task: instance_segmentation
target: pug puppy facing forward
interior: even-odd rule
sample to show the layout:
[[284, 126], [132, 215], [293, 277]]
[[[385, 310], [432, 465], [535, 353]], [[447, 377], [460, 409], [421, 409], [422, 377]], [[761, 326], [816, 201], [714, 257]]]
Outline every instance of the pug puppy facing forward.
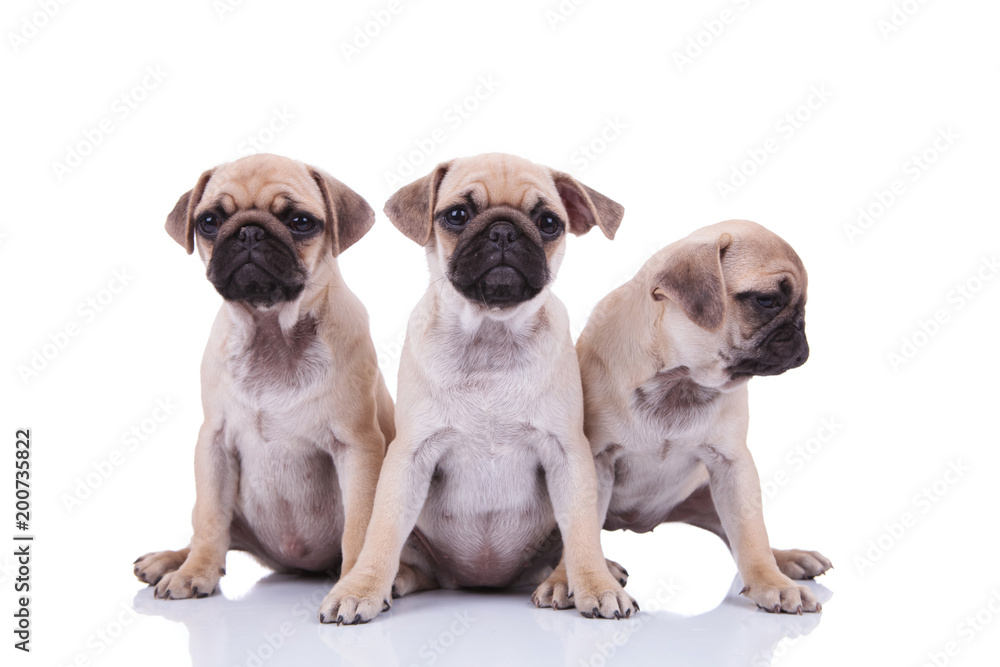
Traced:
[[[822, 607], [810, 589], [791, 580], [816, 577], [831, 567], [830, 561], [815, 551], [771, 549], [763, 520], [759, 476], [747, 447], [749, 378], [758, 375], [777, 375], [803, 364], [809, 355], [804, 322], [807, 275], [800, 258], [786, 242], [760, 225], [745, 221], [728, 221], [701, 229], [655, 254], [629, 282], [610, 293], [595, 309], [577, 343], [586, 403], [586, 431], [595, 456], [604, 529], [646, 532], [665, 522], [681, 521], [709, 530], [723, 539], [732, 551], [745, 587], [742, 592], [768, 612], [818, 612]], [[540, 588], [543, 604], [569, 605], [562, 565]]]
[[357, 193], [322, 171], [293, 160], [272, 155], [253, 155], [204, 172], [193, 189], [181, 196], [166, 222], [167, 232], [191, 254], [196, 246], [207, 268], [208, 279], [225, 300], [214, 323], [201, 367], [204, 418], [195, 449], [196, 502], [193, 514], [194, 536], [186, 549], [148, 553], [137, 560], [133, 571], [140, 580], [155, 586], [155, 597], [172, 599], [209, 596], [217, 587], [229, 548], [246, 551], [277, 571], [349, 571], [360, 553], [386, 443], [393, 438], [393, 405], [378, 367], [365, 309], [341, 278], [335, 258], [362, 237], [374, 223], [374, 211]]
[[489, 154], [442, 163], [433, 173], [401, 189], [386, 203], [386, 214], [405, 235], [425, 247], [431, 276], [429, 288], [410, 318], [400, 365], [396, 417], [397, 437], [389, 447], [379, 480], [372, 520], [357, 565], [321, 603], [321, 622], [364, 623], [391, 606], [391, 598], [430, 588], [495, 587], [539, 583], [565, 550], [569, 585], [576, 607], [587, 617], [621, 618], [638, 611], [635, 603], [623, 589], [624, 571], [602, 557], [593, 460], [583, 430], [583, 395], [566, 309], [549, 288], [565, 252], [567, 232], [581, 235], [596, 225], [611, 239], [624, 213], [621, 206], [564, 174], [511, 155]]

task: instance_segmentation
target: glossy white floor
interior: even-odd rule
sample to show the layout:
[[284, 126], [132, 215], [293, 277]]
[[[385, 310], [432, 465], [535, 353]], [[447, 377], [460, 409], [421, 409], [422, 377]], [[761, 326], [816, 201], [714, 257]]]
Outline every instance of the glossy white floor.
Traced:
[[[908, 504], [922, 489], [888, 475], [884, 486], [870, 493], [865, 482], [836, 494], [833, 479], [847, 474], [836, 458], [852, 447], [846, 436], [839, 450], [781, 490], [766, 509], [774, 543], [821, 549], [834, 561], [835, 569], [810, 585], [824, 604], [822, 613], [799, 616], [767, 614], [737, 594], [741, 586], [729, 553], [717, 538], [690, 526], [662, 526], [651, 534], [604, 533], [605, 552], [630, 569], [628, 589], [643, 608], [636, 618], [620, 621], [586, 619], [573, 610], [535, 609], [529, 601], [530, 591], [441, 591], [420, 593], [396, 600], [392, 609], [365, 626], [319, 625], [315, 611], [330, 582], [272, 574], [244, 554], [230, 553], [220, 593], [204, 600], [154, 601], [151, 589], [134, 580], [127, 555], [171, 544], [153, 520], [95, 541], [87, 524], [67, 525], [57, 540], [40, 543], [35, 573], [44, 590], [36, 599], [35, 644], [45, 665], [294, 666], [315, 664], [402, 667], [438, 665], [689, 665], [762, 667], [772, 665], [988, 665], [1000, 649], [1000, 583], [989, 574], [997, 538], [987, 532], [961, 528], [966, 517], [992, 502], [980, 471], [969, 471], [925, 513]], [[120, 516], [184, 514], [187, 508], [151, 504], [145, 508], [120, 509]], [[167, 493], [168, 485], [156, 480], [132, 480], [120, 491], [127, 496], [141, 494], [141, 486]], [[113, 511], [114, 497], [95, 497], [92, 512]], [[183, 521], [167, 520], [176, 532], [184, 532]], [[900, 530], [906, 511], [917, 517]], [[974, 560], [955, 568], [970, 553]], [[927, 488], [944, 486], [928, 479]]]
[[[558, 612], [534, 608], [529, 601], [530, 590], [495, 592], [461, 591], [428, 592], [397, 600], [392, 610], [367, 625], [354, 627], [319, 625], [314, 609], [330, 587], [326, 583], [271, 574], [254, 579], [261, 572], [244, 558], [231, 558], [230, 570], [241, 572], [225, 582], [221, 595], [197, 601], [154, 601], [150, 589], [139, 590], [131, 604], [141, 616], [132, 635], [144, 634], [159, 645], [158, 657], [168, 650], [185, 660], [181, 647], [168, 648], [154, 638], [186, 631], [192, 665], [331, 664], [407, 667], [411, 665], [603, 665], [613, 660], [620, 664], [771, 665], [771, 657], [793, 652], [800, 638], [819, 630], [823, 615], [775, 616], [758, 611], [754, 605], [736, 595], [740, 587], [724, 566], [712, 576], [668, 575], [669, 569], [636, 575], [629, 588], [644, 610], [635, 618], [622, 621], [589, 620], [570, 610]], [[825, 603], [833, 594], [823, 585], [811, 584]], [[703, 590], [690, 589], [697, 581]]]
[[[324, 664], [362, 664], [394, 666], [441, 664], [466, 665], [602, 665], [611, 660], [634, 664], [655, 664], [764, 665], [796, 651], [801, 638], [819, 630], [825, 617], [840, 617], [835, 602], [821, 615], [767, 615], [736, 594], [740, 588], [720, 544], [704, 543], [681, 528], [674, 537], [710, 553], [679, 559], [689, 568], [701, 560], [704, 567], [682, 572], [667, 562], [676, 549], [668, 549], [659, 565], [634, 573], [629, 588], [644, 610], [635, 618], [621, 621], [587, 620], [575, 612], [535, 609], [528, 600], [530, 590], [493, 592], [475, 591], [443, 591], [423, 593], [397, 600], [392, 610], [366, 626], [340, 627], [318, 624], [315, 609], [330, 585], [326, 582], [269, 573], [242, 555], [231, 555], [221, 593], [208, 599], [189, 601], [155, 601], [149, 588], [140, 588], [126, 606], [139, 615], [129, 619], [128, 641], [154, 644], [157, 664], [183, 664], [188, 649], [192, 665], [302, 664], [306, 659]], [[825, 585], [809, 583], [826, 605], [834, 595]], [[175, 638], [188, 635], [187, 647]], [[110, 646], [109, 658], [122, 651]]]
[[[637, 617], [622, 621], [588, 620], [573, 610], [534, 609], [529, 600], [530, 591], [441, 591], [421, 593], [397, 600], [391, 610], [365, 626], [341, 627], [317, 623], [316, 607], [329, 588], [328, 582], [271, 574], [243, 554], [231, 554], [220, 594], [201, 600], [175, 601], [154, 600], [150, 589], [117, 576], [111, 590], [133, 592], [106, 622], [87, 612], [93, 631], [116, 632], [115, 622], [126, 623], [121, 639], [112, 638], [106, 651], [92, 650], [101, 644], [90, 635], [76, 654], [95, 658], [94, 664], [132, 665], [139, 658], [158, 665], [362, 665], [374, 667], [405, 667], [435, 665], [553, 665], [571, 667], [619, 665], [683, 665], [734, 666], [882, 664], [917, 665], [988, 665], [996, 657], [1000, 619], [1000, 588], [968, 571], [954, 579], [935, 569], [946, 550], [933, 551], [939, 539], [914, 527], [902, 553], [892, 553], [893, 544], [879, 558], [846, 522], [823, 531], [808, 528], [809, 546], [821, 546], [834, 556], [835, 570], [809, 585], [825, 605], [821, 614], [769, 615], [738, 595], [741, 585], [727, 550], [716, 537], [687, 526], [665, 526], [648, 535], [605, 534], [606, 551], [630, 568], [629, 590], [643, 608]], [[70, 607], [107, 613], [113, 597], [103, 593], [98, 606], [81, 599], [70, 602]], [[128, 564], [116, 564], [118, 573]]]

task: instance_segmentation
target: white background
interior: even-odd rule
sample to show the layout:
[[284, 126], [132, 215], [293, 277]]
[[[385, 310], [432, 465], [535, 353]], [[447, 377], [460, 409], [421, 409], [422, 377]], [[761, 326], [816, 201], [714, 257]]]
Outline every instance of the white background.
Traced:
[[[5, 296], [1, 432], [11, 458], [16, 427], [33, 429], [32, 654], [12, 650], [13, 546], [1, 548], [3, 663], [40, 665], [541, 664], [845, 665], [987, 665], [999, 651], [1000, 576], [996, 572], [998, 280], [986, 263], [1000, 248], [995, 212], [1000, 6], [989, 2], [860, 1], [570, 2], [530, 2], [406, 1], [358, 54], [343, 52], [389, 0], [354, 3], [248, 0], [224, 12], [211, 0], [155, 4], [108, 0], [52, 4], [47, 18], [37, 0], [8, 0], [2, 16], [3, 139], [0, 267]], [[650, 534], [604, 534], [607, 555], [627, 565], [643, 614], [628, 622], [586, 620], [573, 611], [534, 610], [525, 591], [429, 593], [398, 600], [390, 613], [359, 629], [319, 626], [314, 612], [329, 583], [272, 576], [241, 555], [231, 553], [221, 595], [196, 601], [156, 602], [130, 571], [136, 555], [186, 544], [193, 493], [192, 454], [200, 418], [198, 365], [219, 300], [200, 266], [162, 231], [167, 212], [204, 169], [246, 153], [251, 136], [265, 149], [321, 166], [357, 190], [380, 212], [375, 228], [341, 258], [342, 274], [369, 309], [373, 339], [393, 392], [402, 325], [426, 284], [424, 253], [391, 226], [380, 210], [397, 182], [413, 180], [447, 158], [500, 149], [564, 170], [625, 205], [626, 217], [613, 243], [597, 233], [571, 241], [555, 290], [569, 307], [576, 335], [599, 298], [632, 275], [653, 251], [705, 224], [736, 217], [760, 221], [794, 245], [810, 272], [809, 363], [785, 376], [752, 381], [750, 446], [765, 484], [765, 514], [774, 546], [821, 549], [837, 567], [813, 586], [825, 604], [821, 616], [771, 616], [739, 597], [732, 561], [719, 539], [687, 526], [663, 526]], [[13, 532], [12, 463], [7, 462], [0, 494], [5, 545]], [[719, 193], [735, 169], [753, 173], [733, 193]], [[871, 225], [851, 238], [859, 207], [874, 211]], [[150, 421], [159, 400], [176, 406], [162, 424]], [[133, 449], [123, 437], [133, 427], [148, 431]]]

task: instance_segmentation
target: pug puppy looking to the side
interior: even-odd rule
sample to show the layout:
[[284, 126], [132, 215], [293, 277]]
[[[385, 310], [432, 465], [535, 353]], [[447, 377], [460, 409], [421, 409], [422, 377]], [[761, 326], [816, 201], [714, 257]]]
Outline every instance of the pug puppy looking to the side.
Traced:
[[[808, 275], [799, 257], [785, 241], [755, 222], [729, 221], [703, 228], [655, 254], [629, 282], [610, 293], [597, 305], [577, 343], [586, 403], [586, 433], [594, 452], [599, 482], [599, 506], [605, 529], [646, 532], [665, 522], [684, 522], [709, 530], [722, 538], [732, 551], [748, 597], [767, 612], [818, 612], [822, 607], [810, 589], [792, 580], [817, 577], [831, 567], [830, 561], [815, 551], [771, 549], [764, 523], [758, 474], [746, 442], [749, 422], [747, 383], [755, 375], [777, 375], [804, 364], [809, 354], [804, 319]], [[570, 605], [562, 565], [540, 588], [541, 603], [558, 607]]]
[[207, 268], [208, 279], [224, 299], [205, 350], [201, 370], [204, 418], [195, 449], [196, 501], [193, 514], [194, 534], [187, 549], [149, 553], [135, 561], [134, 572], [139, 579], [155, 587], [155, 597], [172, 599], [209, 596], [217, 587], [229, 549], [243, 550], [278, 571], [350, 572], [361, 549], [386, 444], [393, 438], [393, 405], [378, 367], [364, 307], [342, 280], [336, 258], [365, 234], [374, 222], [374, 211], [357, 193], [319, 169], [275, 155], [254, 155], [203, 172], [194, 189], [182, 195], [165, 223], [168, 234], [191, 254], [196, 247]]
[[638, 607], [623, 589], [625, 572], [602, 557], [593, 459], [583, 429], [583, 400], [577, 357], [571, 341], [567, 311], [549, 288], [565, 253], [567, 232], [580, 235], [597, 226], [611, 239], [624, 214], [621, 206], [565, 174], [510, 155], [489, 154], [442, 163], [429, 175], [397, 191], [386, 204], [386, 214], [404, 234], [425, 248], [431, 275], [430, 285], [410, 318], [399, 371], [395, 440], [389, 445], [363, 550], [354, 569], [339, 581], [320, 607], [321, 621], [350, 624], [367, 622], [391, 605], [391, 598], [430, 588], [495, 587], [539, 583], [564, 551], [574, 604], [586, 617], [629, 617]]

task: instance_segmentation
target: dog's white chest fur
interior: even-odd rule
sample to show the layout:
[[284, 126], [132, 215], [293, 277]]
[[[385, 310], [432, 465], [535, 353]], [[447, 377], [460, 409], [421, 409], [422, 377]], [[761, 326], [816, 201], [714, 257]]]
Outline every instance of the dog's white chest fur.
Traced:
[[513, 584], [538, 565], [539, 558], [559, 545], [550, 539], [556, 526], [543, 469], [547, 451], [560, 447], [565, 424], [550, 401], [559, 400], [555, 369], [558, 358], [550, 335], [536, 336], [538, 326], [550, 326], [544, 310], [525, 324], [485, 320], [471, 329], [444, 317], [417, 335], [407, 357], [424, 381], [420, 396], [401, 397], [401, 404], [425, 431], [423, 448], [439, 457], [416, 529], [444, 575], [456, 586], [501, 586]]
[[334, 372], [331, 352], [316, 333], [316, 321], [309, 315], [283, 331], [276, 317], [259, 316], [250, 323], [236, 322], [228, 338], [224, 364], [230, 390], [225, 396], [223, 436], [226, 446], [238, 452], [240, 471], [239, 494], [233, 522], [234, 547], [243, 542], [282, 566], [314, 570], [334, 566], [339, 555], [343, 523], [342, 501], [330, 449], [336, 445], [331, 422], [318, 418], [331, 412], [319, 404], [330, 399], [327, 384]]
[[708, 482], [708, 470], [700, 457], [705, 446], [711, 446], [714, 427], [731, 396], [697, 384], [687, 376], [687, 368], [682, 367], [658, 373], [635, 389], [619, 441], [622, 445], [615, 462], [615, 484], [606, 522], [607, 529], [627, 528], [639, 532], [647, 531], [666, 521], [671, 512], [696, 490]]

